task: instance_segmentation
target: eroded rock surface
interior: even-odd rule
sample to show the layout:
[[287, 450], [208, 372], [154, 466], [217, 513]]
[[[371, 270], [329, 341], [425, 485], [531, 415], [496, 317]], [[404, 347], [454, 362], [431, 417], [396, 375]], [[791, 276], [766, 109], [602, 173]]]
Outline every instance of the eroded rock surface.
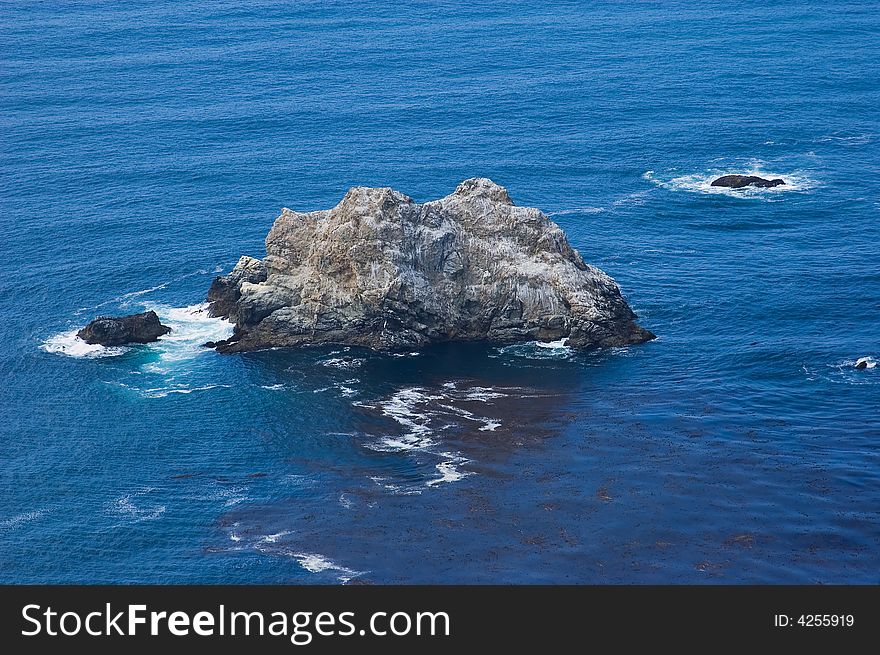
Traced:
[[607, 274], [585, 263], [558, 226], [537, 209], [515, 206], [504, 188], [483, 177], [463, 181], [450, 196], [421, 204], [390, 188], [354, 187], [333, 209], [304, 213], [283, 209], [266, 239], [267, 256], [262, 261], [244, 256], [230, 274], [216, 278], [208, 294], [212, 315], [231, 318], [236, 327], [233, 338], [215, 345], [226, 352], [321, 343], [359, 345], [382, 350], [406, 349], [449, 340], [487, 340], [502, 343], [567, 338], [571, 347], [614, 346], [645, 342], [655, 336], [635, 323], [636, 316], [625, 302], [616, 283]]

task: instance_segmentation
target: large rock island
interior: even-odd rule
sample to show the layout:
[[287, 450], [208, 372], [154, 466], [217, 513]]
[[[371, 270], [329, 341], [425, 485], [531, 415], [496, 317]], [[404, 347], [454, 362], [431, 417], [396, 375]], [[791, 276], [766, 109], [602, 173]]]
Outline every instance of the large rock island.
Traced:
[[616, 283], [605, 273], [585, 263], [558, 226], [537, 209], [515, 206], [504, 188], [485, 178], [464, 180], [450, 196], [422, 204], [390, 188], [354, 187], [333, 209], [304, 213], [284, 209], [267, 236], [265, 260], [243, 256], [230, 274], [215, 279], [208, 295], [212, 315], [230, 318], [236, 326], [232, 339], [214, 344], [222, 352], [248, 351], [273, 347], [325, 343], [367, 346], [379, 350], [407, 349], [449, 340], [487, 340], [500, 343], [567, 338], [570, 347], [617, 346], [645, 342], [655, 335], [638, 326]]

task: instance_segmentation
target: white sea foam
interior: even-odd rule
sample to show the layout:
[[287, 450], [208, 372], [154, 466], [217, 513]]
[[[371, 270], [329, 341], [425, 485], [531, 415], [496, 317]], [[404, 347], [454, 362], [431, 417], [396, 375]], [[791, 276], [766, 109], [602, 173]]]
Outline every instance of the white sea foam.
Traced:
[[366, 444], [366, 447], [377, 452], [396, 452], [412, 450], [425, 450], [438, 442], [427, 436], [415, 436], [411, 434], [401, 436], [388, 436], [380, 438], [377, 442]]
[[[145, 309], [151, 309], [157, 313], [162, 323], [172, 328], [171, 332], [161, 337], [158, 341], [140, 347], [159, 353], [159, 361], [145, 366], [146, 370], [161, 373], [167, 373], [174, 362], [189, 360], [207, 351], [201, 345], [208, 341], [217, 341], [228, 338], [232, 333], [233, 325], [226, 320], [208, 316], [207, 303], [178, 308], [152, 303], [145, 303]], [[50, 337], [41, 344], [41, 349], [47, 352], [81, 358], [95, 358], [117, 356], [129, 351], [131, 347], [107, 347], [89, 344], [76, 336], [79, 327]], [[143, 293], [147, 291], [131, 293]]]
[[653, 248], [649, 249], [644, 249], [642, 252], [650, 254], [677, 255], [683, 255], [696, 254], [699, 252], [694, 249], [660, 249]]
[[[380, 452], [407, 452], [436, 458], [440, 460], [434, 467], [441, 473], [440, 477], [433, 477], [423, 482], [425, 486], [432, 487], [442, 483], [457, 481], [473, 473], [460, 468], [471, 461], [459, 453], [442, 450], [440, 446], [442, 433], [476, 422], [479, 431], [485, 432], [497, 430], [502, 424], [500, 420], [475, 413], [460, 405], [464, 403], [480, 403], [489, 404], [492, 400], [509, 396], [508, 390], [479, 386], [467, 386], [459, 381], [442, 383], [439, 388], [431, 391], [423, 387], [408, 387], [399, 390], [373, 407], [396, 422], [403, 429], [403, 434], [383, 436], [364, 446]], [[378, 475], [370, 479], [394, 494], [420, 493], [409, 484], [403, 486]], [[372, 407], [365, 403], [357, 402], [357, 406]]]
[[418, 405], [433, 401], [442, 400], [443, 396], [429, 394], [425, 389], [417, 387], [411, 387], [400, 390], [392, 395], [390, 399], [381, 404], [381, 410], [384, 415], [390, 417], [408, 431], [400, 438], [387, 437], [383, 439], [383, 443], [393, 449], [407, 450], [415, 448], [426, 448], [435, 444], [434, 440], [429, 437], [432, 431], [429, 425], [430, 417], [427, 413], [417, 410]]
[[72, 330], [54, 335], [45, 340], [41, 345], [41, 349], [49, 353], [58, 354], [78, 358], [96, 358], [117, 356], [127, 352], [130, 348], [122, 347], [106, 347], [96, 344], [89, 344], [76, 336], [80, 328], [76, 328]]
[[118, 305], [122, 307], [127, 307], [132, 305], [134, 300], [142, 296], [144, 296], [167, 287], [170, 282], [166, 282], [152, 287], [125, 293], [90, 307], [82, 307], [77, 309], [75, 314], [80, 315], [86, 312], [90, 312], [94, 313], [104, 307], [114, 305]]
[[[489, 418], [479, 416], [465, 409], [448, 404], [440, 404], [437, 406], [450, 413], [461, 417], [467, 420], [478, 423], [482, 425], [479, 429], [482, 431], [489, 430], [493, 431], [502, 424], [499, 421]], [[467, 400], [472, 400], [466, 394], [462, 399]], [[480, 402], [486, 402], [489, 400], [484, 398]], [[495, 397], [503, 397], [502, 393]]]
[[538, 341], [534, 342], [536, 346], [542, 348], [555, 349], [559, 349], [566, 348], [567, 338], [563, 338], [555, 341], [544, 342]]
[[574, 356], [575, 352], [572, 348], [567, 345], [567, 339], [563, 338], [558, 340], [549, 342], [535, 341], [516, 344], [496, 348], [495, 352], [500, 355], [509, 355], [529, 359], [568, 359]]
[[266, 385], [260, 385], [262, 389], [271, 390], [281, 390], [285, 388], [285, 384], [280, 384]]
[[370, 476], [370, 480], [388, 491], [394, 495], [419, 495], [423, 492], [421, 489], [410, 486], [401, 485], [391, 482], [387, 478], [380, 476]]
[[851, 134], [839, 134], [824, 135], [817, 140], [820, 142], [828, 142], [835, 143], [846, 146], [855, 146], [866, 145], [872, 142], [875, 136], [873, 133]]
[[113, 301], [117, 302], [124, 302], [139, 297], [166, 288], [168, 283], [164, 283], [152, 287], [127, 293], [120, 296]]
[[485, 402], [487, 402], [492, 399], [506, 397], [507, 394], [501, 393], [491, 388], [481, 387], [472, 387], [465, 392], [464, 399]]
[[612, 204], [612, 208], [630, 205], [643, 205], [653, 189], [648, 189], [630, 193], [616, 200]]
[[560, 210], [547, 213], [549, 217], [568, 215], [591, 214], [601, 213], [606, 211], [603, 207], [589, 206], [584, 207]]
[[322, 366], [343, 369], [351, 369], [358, 368], [367, 360], [363, 358], [343, 357], [337, 358], [329, 358], [321, 362]]
[[346, 397], [357, 395], [358, 391], [351, 387], [343, 384], [337, 386], [341, 396]]
[[363, 575], [363, 571], [357, 571], [334, 562], [325, 556], [317, 553], [300, 551], [284, 547], [279, 548], [275, 546], [283, 537], [293, 534], [289, 531], [284, 531], [264, 536], [257, 540], [251, 547], [264, 554], [289, 557], [295, 559], [302, 568], [312, 573], [322, 573], [327, 572], [334, 573], [337, 579], [344, 584], [353, 578]]
[[[853, 380], [865, 379], [859, 374], [869, 371], [873, 371], [877, 366], [877, 362], [872, 356], [866, 356], [855, 359], [846, 359], [830, 365], [832, 369], [840, 373], [846, 374], [848, 376], [852, 375]], [[856, 366], [864, 361], [865, 367], [857, 370]]]
[[192, 359], [208, 352], [202, 345], [209, 341], [220, 341], [231, 336], [234, 326], [227, 320], [209, 316], [207, 303], [197, 304], [179, 308], [147, 303], [146, 308], [155, 311], [163, 323], [171, 328], [171, 332], [150, 345], [151, 349], [159, 353], [159, 361], [145, 366], [148, 371], [166, 373], [173, 369], [176, 363]]
[[299, 553], [291, 552], [286, 554], [296, 559], [303, 568], [312, 573], [318, 573], [329, 571], [339, 574], [336, 577], [343, 583], [348, 582], [351, 578], [363, 575], [363, 573], [343, 566], [334, 562], [322, 555], [314, 553]]
[[461, 471], [453, 461], [447, 461], [436, 464], [436, 470], [440, 473], [440, 477], [435, 479], [430, 480], [425, 484], [428, 486], [433, 486], [444, 483], [454, 482], [474, 473], [467, 471]]
[[86, 312], [93, 312], [107, 306], [116, 305], [123, 307], [127, 307], [133, 305], [141, 297], [167, 288], [174, 283], [196, 276], [212, 273], [219, 273], [234, 266], [234, 262], [214, 266], [212, 269], [204, 268], [178, 276], [160, 284], [150, 287], [125, 293], [90, 307], [84, 307], [77, 309], [75, 313], [79, 315]]
[[15, 529], [21, 525], [35, 520], [46, 514], [46, 510], [35, 510], [19, 514], [15, 516], [0, 521], [0, 531], [4, 532]]
[[280, 539], [293, 533], [290, 531], [282, 531], [280, 532], [271, 534], [263, 536], [260, 540], [264, 543], [277, 543]]
[[357, 395], [359, 392], [352, 386], [359, 384], [361, 380], [354, 378], [341, 382], [337, 382], [331, 385], [332, 386], [323, 387], [312, 390], [312, 393], [321, 393], [333, 391], [337, 391], [341, 397], [349, 397]]
[[194, 392], [203, 391], [219, 388], [231, 388], [231, 385], [221, 384], [210, 384], [194, 387], [188, 387], [184, 385], [179, 385], [167, 387], [162, 387], [140, 390], [137, 391], [142, 395], [149, 398], [161, 398], [166, 397], [171, 394], [189, 394]]
[[233, 507], [250, 499], [247, 494], [247, 486], [239, 484], [225, 484], [213, 479], [207, 489], [201, 489], [197, 497], [201, 500], [209, 501], [213, 503], [217, 503], [225, 507]]
[[134, 500], [146, 496], [156, 490], [152, 487], [148, 487], [136, 492], [125, 495], [117, 499], [109, 506], [108, 511], [115, 514], [128, 518], [135, 522], [149, 521], [158, 519], [162, 517], [166, 510], [166, 505], [140, 506]]
[[[880, 378], [877, 374], [880, 370], [877, 366], [877, 360], [870, 355], [856, 359], [846, 359], [827, 364], [823, 367], [802, 365], [802, 369], [808, 380], [813, 381], [820, 380], [837, 384], [854, 385], [875, 385], [880, 383]], [[857, 362], [865, 361], [866, 366], [862, 369], [856, 369]]]
[[[805, 171], [793, 171], [785, 173], [764, 171], [761, 162], [753, 161], [745, 167], [731, 167], [727, 169], [713, 169], [702, 172], [683, 175], [665, 174], [658, 174], [650, 170], [643, 174], [643, 178], [662, 188], [670, 190], [744, 198], [769, 199], [788, 192], [805, 192], [818, 185]], [[739, 189], [711, 186], [712, 182], [719, 177], [731, 174], [755, 175], [766, 179], [782, 178], [787, 183], [775, 187], [763, 188], [750, 186]]]

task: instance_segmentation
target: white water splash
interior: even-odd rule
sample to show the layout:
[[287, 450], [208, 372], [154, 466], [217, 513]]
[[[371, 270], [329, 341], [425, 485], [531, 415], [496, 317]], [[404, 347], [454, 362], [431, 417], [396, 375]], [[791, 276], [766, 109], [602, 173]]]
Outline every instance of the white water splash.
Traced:
[[162, 373], [167, 373], [173, 363], [193, 358], [206, 352], [202, 345], [208, 341], [220, 341], [232, 335], [233, 326], [229, 321], [209, 316], [207, 303], [198, 304], [180, 308], [152, 303], [144, 303], [145, 309], [155, 311], [162, 323], [173, 329], [170, 333], [160, 337], [158, 341], [149, 344], [133, 346], [107, 347], [89, 344], [75, 336], [80, 327], [51, 336], [41, 344], [41, 349], [47, 352], [78, 358], [98, 358], [122, 355], [135, 347], [159, 354], [159, 361], [145, 366], [146, 370]]
[[[827, 363], [824, 367], [802, 365], [802, 369], [808, 380], [813, 381], [823, 381], [837, 384], [856, 385], [875, 385], [880, 383], [880, 377], [878, 373], [877, 360], [871, 356], [866, 356], [855, 359], [846, 359], [831, 363]], [[855, 368], [860, 361], [865, 363], [864, 368]]]
[[[659, 187], [670, 190], [741, 198], [770, 199], [789, 192], [805, 192], [817, 186], [817, 182], [804, 171], [792, 171], [787, 173], [771, 172], [764, 170], [761, 162], [754, 161], [743, 167], [734, 166], [709, 170], [701, 172], [677, 176], [673, 174], [658, 174], [650, 169], [641, 176]], [[712, 182], [720, 176], [738, 174], [758, 176], [767, 179], [783, 179], [786, 183], [775, 187], [763, 188], [750, 186], [739, 189], [711, 186]]]
[[169, 373], [178, 362], [189, 360], [209, 352], [202, 345], [209, 341], [218, 341], [229, 338], [232, 334], [233, 326], [228, 320], [209, 316], [207, 303], [196, 304], [180, 308], [148, 303], [146, 309], [155, 311], [161, 322], [171, 328], [171, 332], [150, 345], [151, 350], [159, 353], [159, 361], [145, 366], [145, 370], [161, 373]]
[[107, 347], [96, 344], [89, 344], [76, 336], [79, 328], [57, 334], [47, 338], [39, 347], [46, 352], [77, 358], [97, 358], [117, 356], [129, 351], [129, 347]]

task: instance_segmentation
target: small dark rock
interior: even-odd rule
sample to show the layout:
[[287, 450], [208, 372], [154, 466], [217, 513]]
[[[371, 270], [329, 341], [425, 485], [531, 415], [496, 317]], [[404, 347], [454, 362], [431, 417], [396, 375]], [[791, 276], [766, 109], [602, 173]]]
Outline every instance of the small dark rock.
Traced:
[[857, 361], [854, 366], [857, 370], [860, 370], [867, 369], [868, 365], [868, 361], [867, 358], [862, 358]]
[[104, 346], [118, 346], [133, 343], [148, 343], [157, 341], [159, 337], [171, 331], [170, 327], [161, 324], [157, 315], [153, 310], [143, 313], [120, 317], [98, 317], [78, 332], [76, 336], [90, 344], [98, 344]]
[[779, 178], [770, 180], [756, 176], [738, 175], [725, 175], [714, 180], [711, 184], [711, 186], [732, 188], [737, 189], [752, 186], [760, 188], [770, 188], [781, 185], [786, 185], [785, 181]]

